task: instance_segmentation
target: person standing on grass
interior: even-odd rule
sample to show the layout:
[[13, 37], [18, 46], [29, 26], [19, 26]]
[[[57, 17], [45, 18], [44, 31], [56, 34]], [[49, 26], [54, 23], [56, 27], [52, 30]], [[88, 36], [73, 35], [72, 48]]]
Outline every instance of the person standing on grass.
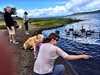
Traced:
[[69, 60], [84, 59], [89, 59], [91, 56], [83, 54], [84, 55], [70, 55], [65, 52], [60, 48], [56, 46], [57, 43], [59, 39], [59, 36], [57, 34], [53, 33], [52, 32], [46, 40], [47, 40], [47, 43], [41, 45], [40, 48], [38, 56], [34, 64], [34, 69], [35, 75], [64, 75], [64, 69], [65, 71], [64, 65], [61, 64], [57, 65], [54, 66], [54, 63], [56, 59], [60, 56], [63, 56], [61, 57], [65, 58]]
[[23, 18], [23, 22], [25, 26], [26, 31], [26, 35], [29, 35], [28, 28], [28, 22], [29, 20], [27, 16], [28, 14], [25, 10]]
[[10, 43], [17, 44], [20, 42], [16, 42], [15, 39], [15, 33], [14, 22], [11, 16], [12, 10], [12, 8], [8, 6], [5, 8], [4, 19], [6, 24], [9, 34]]

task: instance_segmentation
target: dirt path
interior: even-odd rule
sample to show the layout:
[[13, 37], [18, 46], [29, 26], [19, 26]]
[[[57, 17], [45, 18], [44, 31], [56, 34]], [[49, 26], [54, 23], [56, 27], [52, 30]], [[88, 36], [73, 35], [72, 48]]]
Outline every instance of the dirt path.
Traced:
[[[14, 55], [16, 55], [15, 63], [17, 64], [17, 72], [18, 74], [16, 75], [34, 75], [33, 70], [32, 72], [34, 61], [35, 61], [34, 56], [32, 52], [33, 51], [29, 49], [25, 50], [23, 48], [23, 43], [30, 37], [36, 34], [37, 34], [37, 32], [38, 28], [34, 28], [30, 29], [30, 35], [26, 35], [23, 29], [20, 30], [19, 28], [16, 32], [17, 33], [16, 38], [18, 42], [19, 40], [20, 44], [16, 45], [12, 44], [10, 44], [11, 47], [14, 47], [13, 52]], [[8, 31], [6, 30], [1, 30], [1, 31], [3, 34], [5, 38], [6, 36], [7, 42], [9, 45], [8, 39]]]
[[[16, 56], [15, 61], [15, 62], [17, 66], [17, 75], [34, 75], [33, 68], [34, 60], [35, 62], [34, 56], [32, 50], [29, 49], [25, 50], [23, 48], [23, 44], [28, 38], [41, 32], [41, 29], [34, 27], [35, 28], [31, 28], [30, 31], [29, 29], [30, 35], [26, 35], [23, 29], [19, 29], [15, 32], [17, 33], [16, 38], [18, 42], [19, 40], [20, 44], [16, 45], [12, 44], [10, 44], [11, 47], [15, 47], [13, 49], [13, 54]], [[65, 75], [77, 75], [69, 65], [69, 64], [64, 61], [64, 59], [62, 59], [61, 57], [57, 59], [55, 63], [56, 64], [61, 64], [65, 65]], [[4, 37], [6, 37], [7, 41], [8, 39], [8, 34], [7, 30], [2, 30]]]

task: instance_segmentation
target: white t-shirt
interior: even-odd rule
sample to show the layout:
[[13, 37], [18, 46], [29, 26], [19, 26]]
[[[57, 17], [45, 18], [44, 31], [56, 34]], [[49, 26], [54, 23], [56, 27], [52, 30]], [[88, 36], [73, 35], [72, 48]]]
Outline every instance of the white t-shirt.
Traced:
[[58, 58], [60, 56], [64, 57], [62, 58], [66, 58], [66, 57], [68, 54], [63, 51], [63, 50], [58, 47], [53, 45], [54, 44], [46, 43], [44, 44], [42, 44], [40, 48], [39, 53], [34, 65], [34, 72], [40, 74], [42, 74], [51, 73], [53, 70], [54, 63], [57, 57]]
[[26, 14], [25, 16], [24, 14], [23, 19], [23, 23], [26, 23], [24, 22], [29, 20]]

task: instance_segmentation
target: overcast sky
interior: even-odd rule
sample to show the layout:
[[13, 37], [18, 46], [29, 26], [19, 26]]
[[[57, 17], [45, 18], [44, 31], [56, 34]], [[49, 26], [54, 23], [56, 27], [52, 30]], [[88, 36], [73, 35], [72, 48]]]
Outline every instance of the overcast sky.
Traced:
[[3, 11], [3, 8], [7, 6], [16, 7], [17, 11], [17, 15], [21, 17], [23, 17], [24, 10], [25, 11], [26, 11], [30, 14], [27, 16], [32, 17], [42, 17], [57, 16], [63, 16], [78, 12], [86, 12], [91, 11], [100, 10], [100, 0], [2, 0], [2, 1], [0, 0], [0, 11]]

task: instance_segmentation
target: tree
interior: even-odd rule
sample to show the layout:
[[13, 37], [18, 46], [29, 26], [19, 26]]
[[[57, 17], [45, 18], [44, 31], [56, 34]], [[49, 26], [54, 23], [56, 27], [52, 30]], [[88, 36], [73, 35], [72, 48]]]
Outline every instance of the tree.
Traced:
[[0, 10], [0, 14], [3, 14], [2, 10], [1, 12]]
[[[13, 9], [12, 7], [12, 12], [11, 13], [12, 15], [16, 15], [17, 14], [16, 10], [18, 10], [14, 7]], [[4, 8], [4, 11], [6, 11], [6, 8]]]

